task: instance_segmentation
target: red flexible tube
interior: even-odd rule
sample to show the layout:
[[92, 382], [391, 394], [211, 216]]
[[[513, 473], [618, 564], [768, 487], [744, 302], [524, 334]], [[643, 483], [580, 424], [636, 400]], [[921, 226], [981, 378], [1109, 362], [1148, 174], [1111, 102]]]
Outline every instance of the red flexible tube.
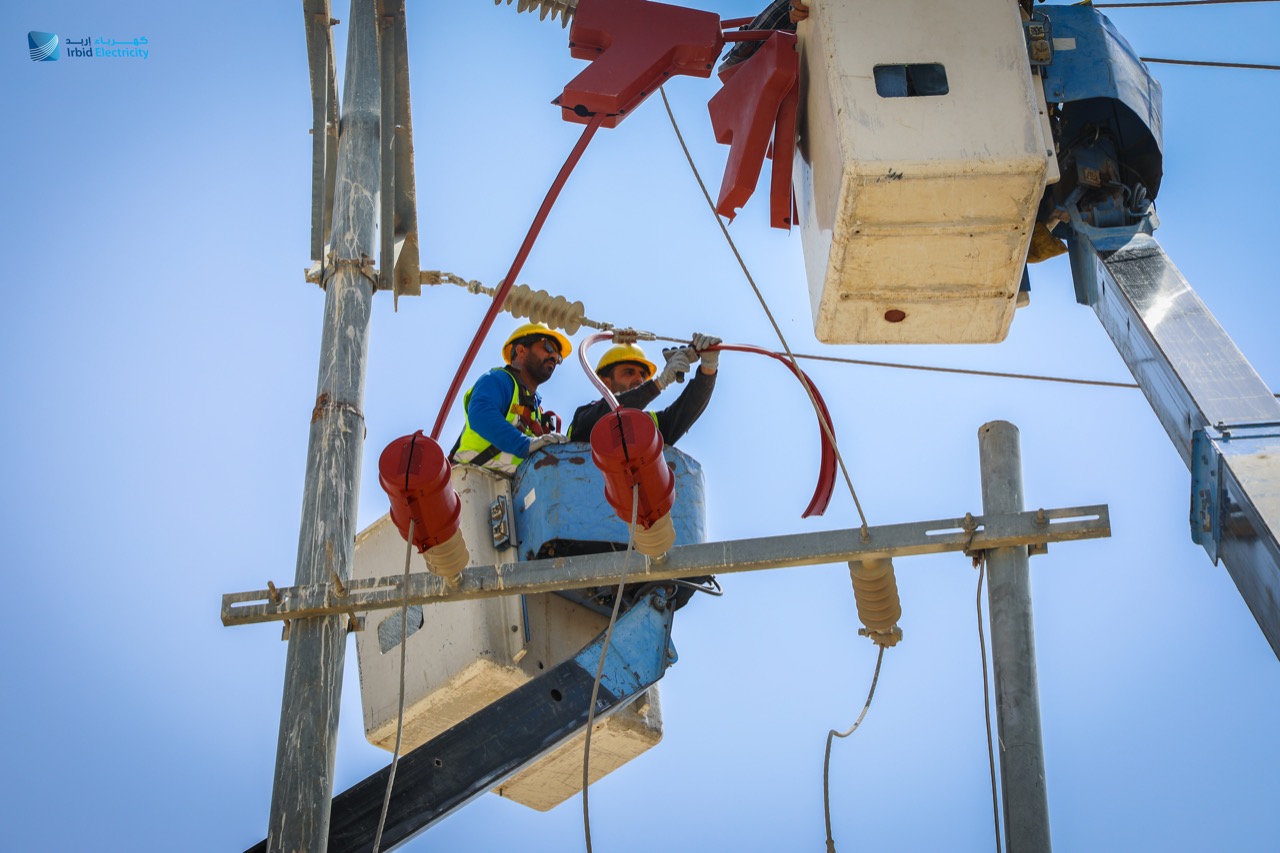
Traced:
[[[836, 479], [836, 457], [834, 445], [820, 425], [821, 456], [819, 475], [814, 494], [801, 517], [820, 516], [825, 512], [831, 499]], [[803, 375], [803, 380], [808, 384], [824, 420], [834, 436], [834, 427], [826, 404], [817, 388], [808, 375], [798, 368], [785, 355], [755, 346], [736, 344], [721, 344], [708, 348], [714, 350], [753, 353], [768, 356], [777, 360], [786, 366], [799, 380]]]
[[462, 384], [474, 361], [480, 347], [490, 330], [494, 321], [525, 262], [556, 199], [591, 139], [606, 117], [603, 113], [593, 115], [550, 188], [507, 274], [502, 281], [454, 377], [443, 402], [430, 436], [437, 442], [449, 412], [456, 400]]
[[[819, 476], [812, 499], [801, 517], [821, 516], [828, 506], [833, 493], [836, 476], [836, 456], [833, 442], [819, 424], [821, 451]], [[707, 348], [716, 351], [733, 351], [765, 355], [780, 361], [800, 379], [801, 375], [812, 391], [823, 419], [834, 437], [834, 428], [827, 406], [816, 386], [807, 374], [797, 368], [785, 355], [752, 345], [732, 344], [721, 344]], [[590, 368], [586, 355], [587, 349], [593, 344], [612, 336], [611, 331], [590, 335], [579, 347], [579, 358], [585, 371], [609, 404], [613, 411], [619, 407], [616, 398]]]

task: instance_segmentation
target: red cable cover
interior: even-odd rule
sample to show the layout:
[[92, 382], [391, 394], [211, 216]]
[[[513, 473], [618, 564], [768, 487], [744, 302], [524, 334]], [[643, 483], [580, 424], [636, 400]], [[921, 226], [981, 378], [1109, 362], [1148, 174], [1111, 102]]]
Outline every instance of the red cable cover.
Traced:
[[[825, 512], [833, 493], [836, 476], [836, 456], [832, 439], [828, 438], [827, 431], [822, 429], [820, 424], [821, 457], [819, 475], [814, 494], [801, 517], [820, 516]], [[791, 360], [784, 355], [756, 346], [736, 344], [721, 344], [708, 348], [712, 350], [744, 352], [768, 356], [779, 361], [800, 379], [807, 383], [821, 412], [821, 416], [834, 436], [834, 427], [826, 404], [817, 388], [808, 375], [794, 365]]]
[[591, 118], [549, 190], [507, 274], [502, 281], [449, 387], [432, 430], [431, 437], [437, 441], [467, 373], [470, 369], [478, 352], [533, 246], [547, 217], [559, 194], [585, 149], [605, 118], [604, 114], [597, 114]]

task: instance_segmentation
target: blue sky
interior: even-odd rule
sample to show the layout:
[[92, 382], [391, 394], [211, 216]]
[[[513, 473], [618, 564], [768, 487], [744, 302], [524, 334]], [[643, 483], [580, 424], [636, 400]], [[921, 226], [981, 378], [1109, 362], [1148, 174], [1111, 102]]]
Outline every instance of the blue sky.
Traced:
[[[221, 594], [292, 582], [309, 418], [314, 400], [322, 295], [301, 277], [309, 261], [310, 107], [301, 4], [16, 3], [2, 7], [6, 176], [0, 226], [12, 238], [0, 368], [6, 400], [0, 434], [0, 518], [10, 602], [0, 631], [11, 654], [2, 702], [6, 848], [173, 851], [243, 849], [265, 834], [286, 649], [275, 626], [221, 627]], [[1029, 506], [1111, 505], [1112, 539], [1054, 546], [1031, 564], [1052, 835], [1059, 850], [1272, 850], [1280, 833], [1280, 744], [1274, 733], [1280, 666], [1222, 567], [1214, 567], [1187, 534], [1189, 475], [1138, 392], [812, 363], [872, 524], [951, 517], [980, 509], [976, 431], [987, 420], [1019, 425]], [[592, 789], [592, 827], [596, 850], [821, 850], [823, 737], [855, 720], [869, 685], [876, 649], [861, 638], [844, 566], [729, 576], [724, 598], [693, 601], [674, 625], [680, 660], [663, 681], [664, 742]], [[558, 25], [479, 1], [408, 9], [422, 264], [494, 284], [504, 273], [543, 194], [580, 131], [548, 103], [579, 68]], [[834, 822], [840, 849], [993, 849], [972, 568], [957, 554], [897, 561], [906, 641], [889, 653], [864, 727], [832, 754]], [[585, 302], [590, 317], [676, 335], [707, 331], [732, 342], [777, 345], [701, 198], [658, 100], [649, 101], [617, 129], [602, 131], [575, 172], [519, 280]], [[1164, 89], [1165, 163], [1157, 237], [1262, 376], [1280, 390], [1273, 210], [1276, 74], [1156, 65]], [[839, 490], [825, 518], [800, 520], [818, 466], [816, 431], [799, 387], [766, 359], [726, 354], [712, 407], [682, 444], [707, 472], [709, 536], [718, 540], [853, 526], [853, 501]], [[399, 305], [378, 296], [370, 336], [360, 526], [386, 511], [374, 461], [388, 440], [430, 424], [485, 301], [443, 286]], [[822, 348], [847, 357], [1126, 381], [1128, 374], [1091, 310], [1075, 305], [1065, 258], [1034, 268], [1032, 301], [1000, 346]], [[1279, 13], [1269, 4], [1113, 11], [1112, 20], [1143, 56], [1273, 63]], [[407, 846], [408, 850], [581, 849], [579, 800], [544, 815], [488, 795]], [[798, 235], [769, 230], [762, 196], [745, 208], [730, 228], [796, 352], [815, 352]], [[27, 30], [149, 41], [147, 60], [30, 62]], [[704, 107], [717, 83], [681, 77], [667, 88], [705, 178], [716, 186], [726, 153], [713, 143]], [[389, 757], [363, 740], [353, 643], [349, 652], [337, 762], [339, 789], [379, 769]], [[566, 414], [592, 394], [577, 366], [566, 365], [544, 390], [550, 407]], [[474, 374], [495, 363], [508, 322], [500, 318]], [[724, 18], [753, 14], [753, 3], [715, 2]]]

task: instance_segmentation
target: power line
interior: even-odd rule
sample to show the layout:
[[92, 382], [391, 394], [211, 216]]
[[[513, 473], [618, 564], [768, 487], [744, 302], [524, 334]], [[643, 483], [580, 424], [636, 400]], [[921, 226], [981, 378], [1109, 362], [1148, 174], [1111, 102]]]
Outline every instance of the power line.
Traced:
[[1206, 61], [1181, 60], [1160, 58], [1140, 57], [1141, 61], [1149, 63], [1158, 63], [1193, 66], [1269, 70], [1280, 70], [1280, 65], [1245, 63], [1237, 63]]
[[1182, 0], [1178, 2], [1168, 0], [1168, 2], [1144, 2], [1122, 3], [1096, 3], [1090, 4], [1095, 8], [1134, 8], [1187, 6], [1266, 2], [1276, 2], [1276, 0]]

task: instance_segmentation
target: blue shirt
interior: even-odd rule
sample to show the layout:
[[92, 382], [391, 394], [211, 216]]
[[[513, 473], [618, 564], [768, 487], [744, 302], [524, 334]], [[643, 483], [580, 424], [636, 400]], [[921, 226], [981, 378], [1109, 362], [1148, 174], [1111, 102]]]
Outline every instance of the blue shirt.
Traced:
[[[501, 451], [523, 458], [528, 456], [531, 437], [523, 433], [507, 420], [513, 398], [515, 378], [504, 370], [494, 369], [483, 375], [473, 387], [467, 409], [467, 416], [472, 429]], [[535, 391], [532, 396], [540, 408], [541, 402]]]

